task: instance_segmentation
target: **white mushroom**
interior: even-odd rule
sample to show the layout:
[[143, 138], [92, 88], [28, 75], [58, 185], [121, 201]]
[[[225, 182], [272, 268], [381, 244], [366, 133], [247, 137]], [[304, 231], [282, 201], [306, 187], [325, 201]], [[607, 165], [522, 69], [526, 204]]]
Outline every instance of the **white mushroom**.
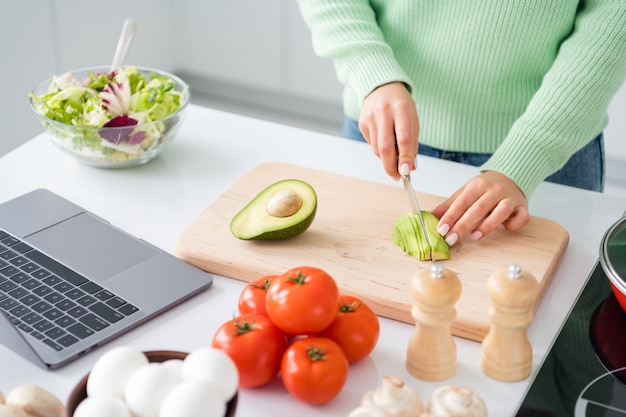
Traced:
[[427, 409], [429, 413], [436, 417], [487, 417], [487, 410], [484, 401], [469, 387], [449, 385], [436, 389], [430, 396]]
[[355, 409], [350, 413], [348, 417], [391, 417], [391, 415], [385, 410], [376, 406], [368, 405], [361, 405]]
[[412, 388], [405, 384], [403, 380], [396, 376], [391, 375], [383, 378], [382, 382], [380, 386], [365, 393], [361, 402], [361, 407], [354, 410], [354, 415], [349, 415], [352, 417], [376, 417], [380, 416], [399, 417], [419, 417], [423, 410], [422, 400], [418, 392]]
[[55, 396], [46, 390], [36, 385], [31, 385], [26, 384], [17, 386], [10, 391], [6, 398], [7, 405], [23, 409], [31, 417], [65, 417], [65, 408], [62, 402]]
[[267, 213], [275, 217], [288, 217], [296, 213], [302, 205], [302, 200], [301, 196], [290, 188], [283, 188], [274, 194], [267, 203], [266, 208]]
[[33, 417], [20, 407], [16, 406], [8, 405], [0, 402], [0, 417]]
[[0, 417], [30, 417], [22, 408], [14, 406], [6, 405], [5, 402], [5, 398], [2, 392], [0, 392]]

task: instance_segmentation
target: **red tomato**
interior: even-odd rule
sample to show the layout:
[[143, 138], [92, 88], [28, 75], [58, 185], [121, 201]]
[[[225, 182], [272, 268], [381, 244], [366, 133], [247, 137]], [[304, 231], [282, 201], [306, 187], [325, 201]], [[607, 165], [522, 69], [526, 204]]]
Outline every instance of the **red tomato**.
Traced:
[[379, 337], [380, 327], [378, 318], [371, 308], [356, 297], [349, 295], [340, 295], [339, 300], [338, 313], [334, 321], [325, 329], [316, 335], [317, 336], [330, 338], [334, 341], [341, 347], [350, 363], [356, 362], [364, 358], [370, 354], [375, 347]]
[[234, 361], [238, 369], [241, 387], [257, 387], [268, 383], [276, 376], [280, 369], [282, 357], [287, 347], [286, 337], [266, 316], [250, 314], [240, 316], [223, 324], [217, 331], [212, 340], [212, 347], [222, 350]]
[[327, 327], [334, 319], [337, 314], [337, 303], [339, 294], [336, 282], [330, 275], [318, 268], [304, 266], [291, 269], [273, 280], [267, 292], [266, 299], [266, 307], [267, 313], [272, 322], [286, 333], [290, 335], [306, 335], [316, 333]]
[[282, 360], [281, 375], [283, 385], [292, 396], [303, 402], [315, 405], [327, 403], [336, 397], [341, 391], [347, 379], [349, 365], [346, 357], [339, 345], [330, 339], [318, 337], [299, 338], [287, 348]]
[[256, 279], [250, 282], [245, 286], [240, 295], [238, 301], [238, 309], [240, 314], [256, 314], [267, 315], [265, 304], [266, 293], [273, 279], [276, 278], [276, 275], [268, 275]]

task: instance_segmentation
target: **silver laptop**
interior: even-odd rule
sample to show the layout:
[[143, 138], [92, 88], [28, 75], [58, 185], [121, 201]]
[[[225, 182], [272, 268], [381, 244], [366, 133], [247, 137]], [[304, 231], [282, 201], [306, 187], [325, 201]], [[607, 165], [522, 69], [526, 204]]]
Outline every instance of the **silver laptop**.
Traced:
[[[0, 204], [0, 313], [0, 342], [25, 357], [49, 369], [61, 366], [209, 287], [213, 279], [211, 275], [115, 227], [91, 213], [46, 189], [39, 189]], [[6, 326], [13, 327], [15, 331], [5, 331]]]

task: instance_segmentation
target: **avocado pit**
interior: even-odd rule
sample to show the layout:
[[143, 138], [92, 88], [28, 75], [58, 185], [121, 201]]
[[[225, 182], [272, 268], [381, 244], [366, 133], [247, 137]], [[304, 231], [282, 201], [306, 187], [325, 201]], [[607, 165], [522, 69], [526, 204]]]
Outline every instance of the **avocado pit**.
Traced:
[[267, 204], [266, 209], [268, 214], [275, 217], [288, 217], [296, 213], [302, 205], [302, 199], [298, 193], [289, 188], [285, 188], [276, 192], [270, 199]]

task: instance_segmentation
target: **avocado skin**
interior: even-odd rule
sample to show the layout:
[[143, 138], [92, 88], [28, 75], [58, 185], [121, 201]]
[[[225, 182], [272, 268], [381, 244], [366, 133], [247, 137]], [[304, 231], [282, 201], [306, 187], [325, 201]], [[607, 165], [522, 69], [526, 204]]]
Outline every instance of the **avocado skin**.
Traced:
[[[431, 258], [430, 249], [427, 242], [417, 214], [412, 213], [408, 213], [397, 218], [394, 224], [392, 235], [393, 241], [406, 253], [421, 261], [430, 260]], [[429, 239], [432, 245], [434, 260], [446, 260], [450, 258], [449, 247], [445, 240], [437, 231], [438, 219], [430, 212], [422, 210], [421, 212]]]
[[[271, 184], [260, 192], [243, 208], [234, 216], [230, 224], [231, 233], [237, 238], [243, 240], [282, 240], [292, 238], [301, 234], [308, 229], [313, 222], [317, 209], [317, 196], [315, 190], [307, 183], [298, 179], [286, 179]], [[267, 203], [275, 193], [284, 188], [290, 188], [302, 197], [302, 205], [298, 211], [290, 216], [281, 218], [269, 215], [266, 210]]]

